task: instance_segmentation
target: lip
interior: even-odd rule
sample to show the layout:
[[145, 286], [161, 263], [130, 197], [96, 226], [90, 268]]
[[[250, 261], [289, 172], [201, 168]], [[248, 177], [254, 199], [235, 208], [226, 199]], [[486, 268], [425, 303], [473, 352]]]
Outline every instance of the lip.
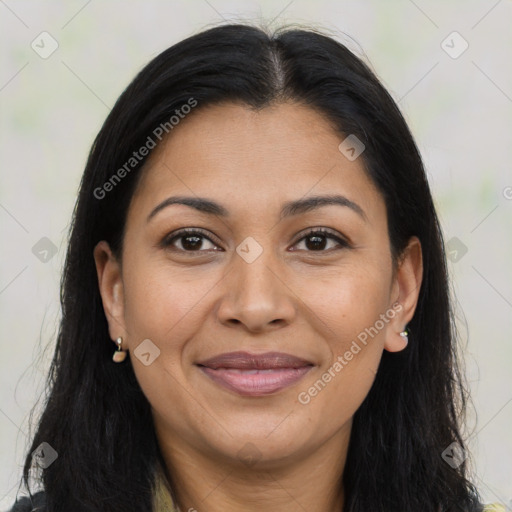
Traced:
[[280, 352], [268, 352], [260, 354], [252, 354], [245, 352], [230, 352], [196, 363], [200, 370], [211, 379], [222, 386], [243, 396], [262, 396], [275, 393], [298, 382], [314, 365], [310, 361]]

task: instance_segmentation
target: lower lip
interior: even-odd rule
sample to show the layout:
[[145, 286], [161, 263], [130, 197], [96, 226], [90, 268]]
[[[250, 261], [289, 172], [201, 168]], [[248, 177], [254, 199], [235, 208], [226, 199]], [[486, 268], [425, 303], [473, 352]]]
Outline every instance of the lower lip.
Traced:
[[274, 393], [294, 384], [302, 378], [313, 366], [306, 366], [298, 368], [284, 368], [269, 370], [250, 370], [224, 369], [213, 369], [206, 367], [199, 367], [206, 375], [219, 384], [243, 396], [262, 396]]

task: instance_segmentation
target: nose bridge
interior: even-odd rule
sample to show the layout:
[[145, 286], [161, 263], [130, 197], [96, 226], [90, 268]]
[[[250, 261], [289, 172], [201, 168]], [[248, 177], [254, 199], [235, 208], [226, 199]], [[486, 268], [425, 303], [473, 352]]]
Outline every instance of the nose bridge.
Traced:
[[268, 246], [264, 249], [258, 250], [254, 242], [243, 242], [237, 249], [237, 255], [234, 259], [235, 270], [242, 285], [238, 290], [241, 291], [256, 293], [262, 292], [268, 296], [273, 291], [277, 283], [273, 282], [277, 279], [275, 275], [276, 271], [276, 259], [272, 249]]
[[230, 263], [232, 267], [226, 276], [226, 286], [219, 312], [221, 321], [237, 321], [243, 323], [250, 329], [262, 329], [266, 326], [279, 320], [289, 322], [295, 310], [290, 290], [284, 285], [285, 279], [279, 275], [282, 269], [279, 259], [270, 244], [270, 237], [261, 237], [259, 241], [249, 236], [238, 245]]

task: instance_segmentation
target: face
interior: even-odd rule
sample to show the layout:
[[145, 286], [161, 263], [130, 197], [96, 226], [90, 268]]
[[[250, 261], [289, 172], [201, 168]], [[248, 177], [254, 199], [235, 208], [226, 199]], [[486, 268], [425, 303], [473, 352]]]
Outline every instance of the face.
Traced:
[[[361, 157], [350, 162], [337, 148], [344, 138], [317, 112], [299, 104], [285, 103], [255, 112], [242, 105], [226, 104], [198, 109], [175, 127], [167, 141], [154, 151], [135, 192], [127, 216], [121, 264], [103, 241], [96, 247], [95, 256], [101, 293], [112, 339], [122, 336], [138, 381], [152, 408], [160, 442], [224, 460], [239, 459], [247, 442], [253, 443], [261, 461], [295, 460], [327, 443], [348, 438], [352, 418], [372, 386], [383, 350], [398, 351], [406, 346], [400, 334], [414, 313], [421, 276], [421, 253], [418, 241], [413, 238], [394, 273], [384, 200], [365, 173]], [[197, 207], [172, 201], [177, 197], [194, 199]], [[313, 197], [337, 199], [312, 201]]]

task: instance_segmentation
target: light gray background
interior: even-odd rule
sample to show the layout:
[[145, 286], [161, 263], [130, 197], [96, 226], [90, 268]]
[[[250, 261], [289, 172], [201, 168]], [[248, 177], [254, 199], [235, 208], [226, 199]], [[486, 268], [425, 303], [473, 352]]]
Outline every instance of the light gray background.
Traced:
[[[221, 20], [264, 21], [271, 26], [287, 23], [304, 23], [327, 30], [368, 61], [399, 104], [415, 136], [423, 156], [452, 259], [450, 269], [458, 302], [458, 313], [475, 410], [468, 434], [478, 485], [486, 500], [512, 504], [512, 380], [510, 371], [512, 360], [512, 182], [511, 163], [512, 75], [512, 1], [453, 0], [449, 2], [418, 0], [361, 1], [321, 0], [228, 1], [224, 0], [160, 1], [30, 1], [0, 0], [1, 63], [0, 67], [1, 145], [0, 212], [1, 261], [0, 278], [0, 462], [0, 510], [9, 507], [15, 494], [30, 430], [29, 411], [42, 391], [59, 317], [59, 278], [65, 252], [67, 229], [86, 157], [94, 137], [119, 94], [144, 64], [170, 45]], [[31, 250], [42, 237], [48, 237], [59, 251], [44, 264]], [[32, 41], [49, 50], [49, 40], [41, 43], [42, 31], [48, 31], [58, 44], [57, 51], [43, 60], [31, 47]], [[449, 35], [456, 30], [469, 45], [466, 51], [454, 59], [465, 43]]]

